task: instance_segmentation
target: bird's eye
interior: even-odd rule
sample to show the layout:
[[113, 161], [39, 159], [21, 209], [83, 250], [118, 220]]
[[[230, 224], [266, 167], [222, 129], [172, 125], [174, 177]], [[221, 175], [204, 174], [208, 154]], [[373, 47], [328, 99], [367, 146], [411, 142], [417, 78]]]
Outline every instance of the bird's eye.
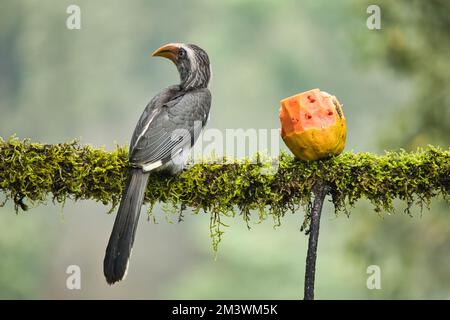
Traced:
[[181, 58], [185, 57], [186, 53], [184, 49], [180, 49], [178, 53], [178, 57]]

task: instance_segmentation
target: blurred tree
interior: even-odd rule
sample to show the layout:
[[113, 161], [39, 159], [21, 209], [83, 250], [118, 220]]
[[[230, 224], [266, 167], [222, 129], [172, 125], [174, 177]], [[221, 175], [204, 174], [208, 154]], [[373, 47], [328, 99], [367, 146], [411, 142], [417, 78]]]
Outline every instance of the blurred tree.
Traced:
[[376, 31], [365, 31], [358, 34], [359, 42], [367, 57], [383, 63], [388, 67], [411, 80], [412, 87], [407, 104], [394, 114], [393, 121], [388, 123], [389, 129], [386, 135], [381, 140], [383, 147], [414, 149], [418, 146], [433, 144], [447, 146], [450, 142], [450, 61], [449, 57], [450, 47], [450, 2], [446, 0], [408, 0], [392, 1], [383, 0], [375, 2], [381, 9], [382, 30]]
[[[376, 31], [363, 30], [356, 35], [358, 47], [365, 53], [359, 57], [385, 67], [410, 80], [410, 88], [406, 105], [394, 113], [391, 121], [387, 121], [387, 126], [381, 127], [379, 145], [384, 149], [399, 148], [410, 149], [431, 144], [447, 147], [450, 142], [450, 2], [445, 0], [413, 1], [404, 0], [394, 1], [380, 0], [375, 3], [381, 7], [382, 30]], [[360, 220], [353, 224], [355, 232], [349, 238], [348, 247], [354, 258], [367, 264], [378, 264], [382, 269], [383, 281], [381, 293], [367, 290], [366, 297], [421, 299], [450, 299], [450, 260], [448, 254], [450, 247], [450, 224], [448, 203], [435, 201], [431, 212], [424, 212], [422, 219], [406, 222], [404, 216], [392, 216], [374, 221]], [[361, 3], [357, 3], [358, 10], [362, 10]], [[418, 216], [419, 209], [416, 208], [414, 216]], [[366, 7], [374, 2], [366, 2]]]

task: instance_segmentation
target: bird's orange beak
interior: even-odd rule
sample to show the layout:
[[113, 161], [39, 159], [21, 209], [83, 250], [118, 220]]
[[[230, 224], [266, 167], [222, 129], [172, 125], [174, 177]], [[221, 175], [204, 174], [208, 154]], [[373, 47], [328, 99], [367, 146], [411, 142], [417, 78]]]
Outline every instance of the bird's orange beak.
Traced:
[[161, 47], [152, 53], [152, 56], [159, 56], [164, 57], [169, 59], [173, 62], [175, 63], [176, 62], [176, 58], [178, 54], [179, 49], [181, 45], [177, 43], [170, 43]]

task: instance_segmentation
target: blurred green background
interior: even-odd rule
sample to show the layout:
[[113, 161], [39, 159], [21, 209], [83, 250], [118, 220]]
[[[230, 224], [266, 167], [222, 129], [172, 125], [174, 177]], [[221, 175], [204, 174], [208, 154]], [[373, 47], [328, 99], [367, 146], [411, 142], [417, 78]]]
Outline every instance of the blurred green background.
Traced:
[[[147, 101], [161, 89], [178, 81], [176, 69], [167, 61], [148, 58], [151, 51], [168, 42], [193, 42], [206, 49], [212, 62], [213, 76], [211, 87], [213, 95], [210, 128], [278, 128], [278, 103], [281, 98], [316, 87], [335, 94], [344, 104], [348, 128], [347, 150], [383, 153], [386, 149], [411, 149], [431, 143], [447, 148], [450, 143], [450, 4], [447, 0], [417, 1], [277, 1], [273, 0], [187, 1], [58, 1], [2, 0], [0, 15], [0, 136], [28, 137], [35, 141], [54, 143], [78, 138], [83, 142], [112, 149], [115, 143], [126, 144]], [[103, 279], [102, 269], [104, 251], [115, 216], [106, 214], [110, 208], [94, 202], [67, 202], [64, 208], [49, 201], [47, 205], [16, 215], [10, 202], [0, 209], [0, 298], [22, 298], [91, 299], [95, 298], [196, 299], [297, 299], [303, 296], [303, 277], [307, 237], [299, 231], [304, 214], [288, 214], [276, 230], [270, 221], [253, 225], [251, 232], [239, 218], [224, 221], [229, 224], [215, 260], [210, 247], [208, 215], [193, 216], [186, 214], [184, 223], [172, 224], [165, 222], [160, 206], [155, 209], [158, 225], [147, 221], [144, 213], [137, 233], [131, 267], [127, 280], [110, 288]], [[361, 201], [349, 217], [335, 217], [331, 205], [325, 207], [319, 244], [316, 297], [335, 299], [387, 299], [450, 298], [450, 228], [449, 205], [440, 200], [434, 200], [430, 211], [415, 209], [412, 217], [403, 214], [404, 204], [398, 202], [398, 214], [383, 217], [376, 214], [367, 202]], [[65, 269], [72, 264], [81, 266], [81, 290], [67, 290]], [[381, 30], [369, 30], [366, 25], [368, 4], [378, 4], [381, 9]], [[72, 3], [81, 7], [81, 30], [68, 30], [66, 9]], [[366, 269], [370, 264], [381, 267], [381, 290], [368, 290]]]

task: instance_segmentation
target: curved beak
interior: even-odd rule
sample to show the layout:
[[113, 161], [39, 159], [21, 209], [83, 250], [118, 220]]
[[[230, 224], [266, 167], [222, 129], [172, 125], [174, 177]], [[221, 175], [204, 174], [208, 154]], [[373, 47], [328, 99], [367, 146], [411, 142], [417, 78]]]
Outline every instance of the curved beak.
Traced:
[[176, 58], [178, 54], [178, 51], [181, 46], [181, 44], [177, 43], [169, 43], [159, 48], [151, 54], [153, 55], [151, 56], [157, 56], [164, 57], [169, 59], [173, 62], [175, 63], [176, 62]]

